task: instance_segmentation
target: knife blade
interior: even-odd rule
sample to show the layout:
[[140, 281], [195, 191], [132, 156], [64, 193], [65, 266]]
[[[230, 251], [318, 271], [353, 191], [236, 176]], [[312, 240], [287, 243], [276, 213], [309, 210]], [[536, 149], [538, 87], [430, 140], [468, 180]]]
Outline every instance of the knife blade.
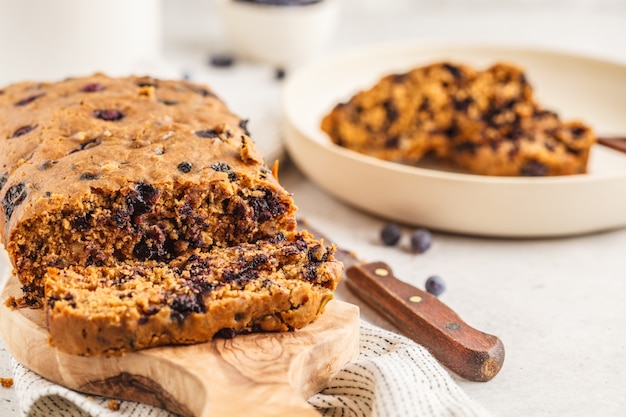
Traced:
[[623, 153], [626, 153], [626, 137], [597, 137], [597, 143], [604, 146], [608, 147]]
[[[403, 281], [394, 275], [392, 268], [383, 261], [367, 262], [360, 260], [354, 252], [337, 247], [335, 257], [344, 263], [344, 281], [349, 289], [359, 298], [394, 325], [406, 336], [426, 348], [439, 362], [464, 379], [483, 382], [491, 380], [501, 369], [505, 358], [504, 345], [498, 337], [475, 329], [467, 324], [449, 307], [436, 297]], [[298, 220], [299, 228], [306, 229], [316, 237], [330, 244], [335, 243], [304, 220]]]

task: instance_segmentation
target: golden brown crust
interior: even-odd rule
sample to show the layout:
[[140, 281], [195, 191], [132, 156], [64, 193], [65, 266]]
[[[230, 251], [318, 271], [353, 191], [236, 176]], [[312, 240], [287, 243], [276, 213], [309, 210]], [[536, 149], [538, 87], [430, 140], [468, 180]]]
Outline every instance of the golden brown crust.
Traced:
[[520, 175], [535, 176], [576, 174], [585, 172], [590, 148], [595, 141], [595, 135], [589, 127], [580, 122], [562, 122], [555, 113], [545, 110], [534, 100], [532, 88], [521, 69], [511, 64], [498, 63], [483, 71], [478, 71], [468, 66], [442, 62], [414, 69], [406, 73], [386, 76], [370, 89], [358, 93], [346, 103], [339, 104], [323, 118], [321, 127], [337, 145], [383, 159], [411, 164], [415, 164], [426, 155], [432, 155], [475, 173], [490, 175]]

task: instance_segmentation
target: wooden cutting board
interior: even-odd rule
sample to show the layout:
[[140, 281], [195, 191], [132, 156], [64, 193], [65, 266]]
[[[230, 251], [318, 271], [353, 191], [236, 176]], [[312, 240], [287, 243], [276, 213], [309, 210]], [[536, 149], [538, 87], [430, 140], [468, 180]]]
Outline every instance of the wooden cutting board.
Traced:
[[128, 353], [119, 357], [81, 357], [60, 352], [49, 345], [43, 310], [24, 309], [12, 310], [3, 305], [8, 296], [21, 296], [20, 284], [15, 277], [10, 277], [1, 295], [0, 318], [0, 334], [11, 354], [26, 367], [53, 382], [81, 392], [151, 404], [185, 416], [203, 417], [214, 416], [291, 416], [319, 416], [318, 412], [304, 400], [323, 389], [335, 374], [358, 354], [359, 332], [359, 311], [357, 306], [336, 300], [329, 302], [326, 311], [317, 321], [296, 332], [244, 335], [229, 339], [217, 339], [211, 342], [187, 346], [161, 347]]

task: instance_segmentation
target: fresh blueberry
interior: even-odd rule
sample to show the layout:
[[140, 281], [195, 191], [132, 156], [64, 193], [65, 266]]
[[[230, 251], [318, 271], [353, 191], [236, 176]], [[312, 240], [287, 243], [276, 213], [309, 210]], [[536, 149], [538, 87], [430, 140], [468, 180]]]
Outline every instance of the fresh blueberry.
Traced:
[[275, 73], [274, 75], [276, 80], [283, 80], [286, 76], [286, 70], [283, 68], [277, 68], [275, 69]]
[[211, 66], [220, 68], [224, 68], [233, 66], [235, 62], [234, 56], [229, 54], [223, 53], [219, 53], [211, 55], [209, 62]]
[[443, 280], [437, 275], [433, 275], [428, 278], [425, 283], [425, 288], [427, 292], [435, 296], [438, 296], [445, 291], [445, 284]]
[[390, 222], [385, 224], [380, 234], [383, 244], [387, 246], [392, 246], [398, 243], [400, 239], [401, 235], [401, 228], [396, 223]]
[[413, 253], [420, 254], [426, 252], [430, 247], [432, 243], [432, 237], [431, 232], [424, 228], [418, 228], [411, 233], [410, 240], [410, 246]]

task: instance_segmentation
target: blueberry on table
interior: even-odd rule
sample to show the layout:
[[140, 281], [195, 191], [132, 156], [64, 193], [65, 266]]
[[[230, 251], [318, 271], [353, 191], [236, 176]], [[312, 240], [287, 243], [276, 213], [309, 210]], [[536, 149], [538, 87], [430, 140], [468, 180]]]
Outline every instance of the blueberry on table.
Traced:
[[383, 244], [387, 246], [392, 246], [398, 243], [400, 239], [401, 235], [401, 229], [396, 223], [390, 222], [385, 224], [380, 234]]
[[420, 254], [426, 252], [430, 247], [432, 243], [432, 234], [426, 228], [420, 228], [413, 231], [410, 237], [410, 245], [412, 253]]
[[445, 291], [445, 284], [441, 278], [437, 275], [433, 275], [428, 278], [425, 283], [425, 288], [427, 292], [435, 296], [438, 296]]
[[209, 62], [211, 66], [221, 68], [231, 67], [234, 64], [235, 60], [234, 56], [229, 54], [223, 53], [219, 53], [211, 55]]
[[274, 75], [276, 80], [282, 80], [285, 78], [286, 74], [286, 70], [283, 68], [277, 68], [275, 69], [275, 73]]

